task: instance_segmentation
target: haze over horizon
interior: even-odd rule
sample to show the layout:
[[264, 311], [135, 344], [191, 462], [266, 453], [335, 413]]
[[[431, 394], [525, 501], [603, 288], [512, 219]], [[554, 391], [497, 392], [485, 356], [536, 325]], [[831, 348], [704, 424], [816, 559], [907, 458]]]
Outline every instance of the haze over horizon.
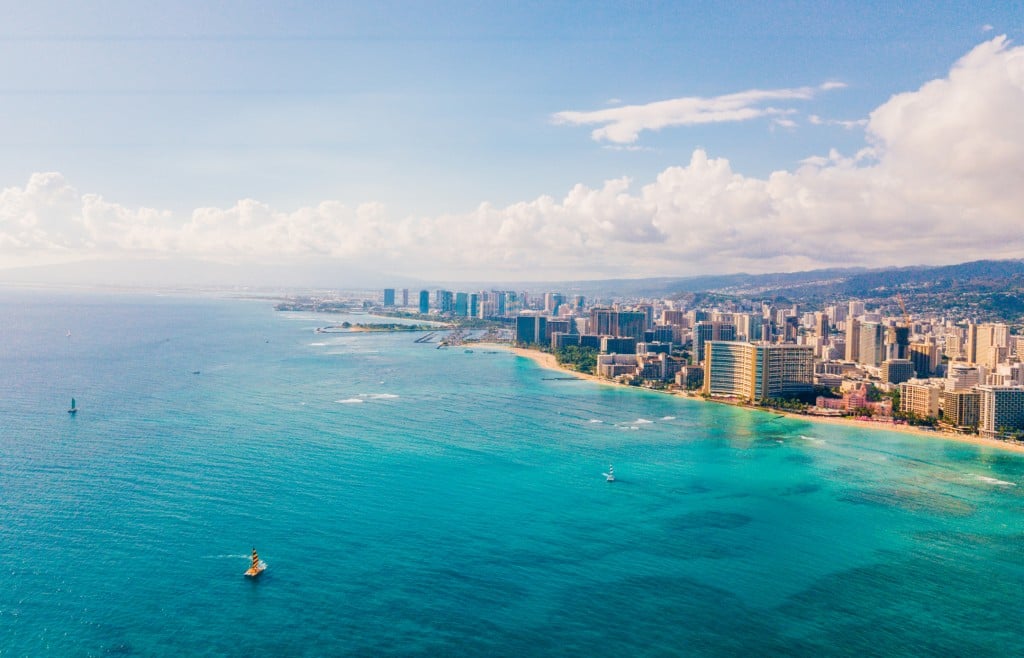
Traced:
[[[111, 1], [87, 9], [66, 1], [13, 8], [0, 33], [5, 120], [0, 130], [0, 283], [17, 268], [85, 261], [162, 263], [167, 279], [201, 276], [200, 260], [254, 274], [314, 267], [404, 280], [543, 281], [780, 272], [838, 266], [878, 267], [1020, 257], [1024, 250], [1024, 111], [1024, 14], [1015, 3], [978, 3], [967, 6], [856, 4], [818, 9], [776, 3], [742, 8], [690, 3], [636, 7], [613, 3], [548, 6], [450, 3], [311, 7], [278, 2], [209, 6], [197, 2], [155, 9]], [[148, 269], [124, 265], [125, 284]]]

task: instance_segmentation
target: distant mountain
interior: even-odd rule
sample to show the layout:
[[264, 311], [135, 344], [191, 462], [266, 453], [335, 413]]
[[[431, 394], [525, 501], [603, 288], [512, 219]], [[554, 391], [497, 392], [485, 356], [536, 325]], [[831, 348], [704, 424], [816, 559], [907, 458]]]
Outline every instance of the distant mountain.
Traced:
[[864, 300], [870, 307], [892, 314], [901, 313], [900, 298], [910, 314], [934, 314], [960, 320], [999, 321], [1017, 324], [1024, 322], [1024, 260], [985, 260], [952, 265], [931, 267], [921, 266], [854, 271], [822, 270], [789, 275], [763, 275], [747, 277], [740, 282], [701, 291], [694, 291], [681, 287], [671, 296], [693, 306], [720, 303], [730, 299], [759, 299], [783, 303], [799, 304], [807, 308], [820, 308], [833, 303], [844, 303], [851, 299]]
[[[862, 271], [843, 276], [835, 271], [821, 270], [821, 276], [816, 280], [811, 276], [800, 284], [776, 284], [771, 274], [756, 282], [757, 293], [799, 300], [820, 300], [832, 298], [871, 297], [894, 295], [898, 291], [909, 293], [927, 291], [939, 292], [943, 290], [981, 288], [989, 289], [1011, 287], [1024, 282], [1024, 260], [1002, 260], [998, 261], [983, 260], [954, 265], [930, 267], [920, 266]], [[713, 291], [740, 294], [755, 292], [752, 287], [726, 289], [720, 288]]]
[[557, 291], [567, 295], [583, 294], [589, 297], [623, 298], [636, 297], [671, 297], [680, 293], [744, 291], [765, 288], [769, 289], [810, 284], [837, 279], [845, 279], [867, 270], [863, 268], [842, 268], [790, 273], [780, 273], [753, 275], [744, 273], [730, 274], [703, 275], [687, 277], [663, 277], [628, 279], [579, 280], [501, 284], [508, 289], [535, 291]]

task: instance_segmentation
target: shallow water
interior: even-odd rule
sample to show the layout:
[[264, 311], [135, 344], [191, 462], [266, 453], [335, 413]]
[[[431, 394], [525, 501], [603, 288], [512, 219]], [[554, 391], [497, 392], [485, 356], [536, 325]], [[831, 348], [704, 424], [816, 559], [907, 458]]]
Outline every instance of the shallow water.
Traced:
[[[267, 301], [81, 293], [1, 291], [0, 316], [0, 655], [315, 655], [334, 654], [577, 655], [596, 652], [634, 655], [823, 654], [1007, 655], [1024, 653], [1024, 632], [1012, 610], [1024, 586], [1024, 458], [996, 450], [896, 433], [826, 425], [640, 391], [547, 377], [534, 363], [504, 352], [447, 350], [413, 342], [417, 334], [313, 334], [313, 328], [346, 318], [274, 312]], [[270, 567], [256, 582], [242, 577], [253, 545]], [[618, 481], [608, 484], [601, 475], [612, 462]], [[64, 412], [73, 394], [81, 410], [74, 417]]]

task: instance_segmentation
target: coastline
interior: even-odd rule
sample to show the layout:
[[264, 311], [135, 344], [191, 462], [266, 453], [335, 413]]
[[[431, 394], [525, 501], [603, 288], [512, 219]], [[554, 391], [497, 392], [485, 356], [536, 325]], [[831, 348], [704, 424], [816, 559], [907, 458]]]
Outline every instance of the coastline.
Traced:
[[[1024, 444], [1015, 443], [973, 435], [967, 435], [938, 430], [925, 430], [910, 426], [859, 420], [851, 418], [819, 416], [800, 414], [774, 409], [764, 409], [738, 404], [730, 405], [756, 412], [766, 412], [815, 423], [829, 424], [871, 430], [897, 432], [908, 434], [925, 439], [939, 439], [1010, 452], [1024, 455]], [[518, 356], [532, 360], [542, 368], [555, 371], [600, 384], [611, 386], [622, 386], [613, 381], [593, 375], [570, 370], [559, 365], [553, 354], [531, 349], [496, 343], [487, 343], [486, 347], [495, 347], [507, 350]], [[729, 403], [692, 396], [688, 396], [666, 391], [667, 394], [692, 400], [721, 404]]]

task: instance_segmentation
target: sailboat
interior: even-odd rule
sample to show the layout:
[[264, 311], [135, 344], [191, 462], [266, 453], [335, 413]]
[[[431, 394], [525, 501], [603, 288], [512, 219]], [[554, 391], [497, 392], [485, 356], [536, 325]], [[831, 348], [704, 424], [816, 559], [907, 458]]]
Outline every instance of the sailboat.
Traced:
[[251, 558], [251, 565], [244, 575], [248, 577], [258, 577], [266, 568], [266, 563], [260, 560], [255, 548], [253, 548]]
[[613, 466], [609, 465], [608, 472], [602, 474], [606, 477], [606, 482], [614, 482], [615, 480]]
[[76, 402], [74, 397], [72, 397], [71, 400], [70, 408], [67, 410], [69, 414], [76, 414], [77, 412]]

